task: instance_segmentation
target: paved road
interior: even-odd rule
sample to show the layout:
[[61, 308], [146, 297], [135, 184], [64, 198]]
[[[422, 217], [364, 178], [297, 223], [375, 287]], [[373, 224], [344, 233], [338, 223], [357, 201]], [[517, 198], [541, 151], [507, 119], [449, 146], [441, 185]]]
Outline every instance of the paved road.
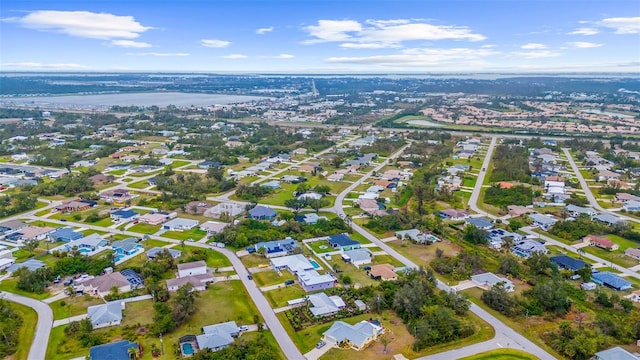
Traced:
[[493, 136], [491, 141], [486, 153], [482, 166], [479, 173], [472, 193], [469, 199], [468, 204], [470, 209], [480, 214], [484, 214], [491, 218], [497, 218], [493, 215], [489, 214], [485, 211], [479, 208], [477, 204], [487, 172], [486, 169], [488, 169], [491, 162], [492, 155], [497, 141], [497, 137]]
[[44, 360], [48, 342], [53, 322], [53, 315], [52, 311], [48, 305], [40, 301], [30, 298], [6, 292], [0, 292], [0, 296], [5, 299], [14, 302], [33, 308], [37, 312], [38, 320], [36, 330], [29, 353], [28, 360]]
[[[486, 311], [478, 306], [472, 303], [470, 309], [470, 311], [478, 316], [495, 328], [496, 336], [492, 340], [479, 344], [471, 345], [458, 350], [457, 356], [461, 357], [475, 354], [484, 350], [480, 349], [485, 347], [492, 349], [503, 346], [500, 342], [508, 343], [513, 348], [517, 348], [532, 354], [543, 360], [551, 360], [555, 358], [544, 350], [515, 331]], [[407, 268], [418, 268], [419, 266], [368, 232], [357, 224], [353, 223], [351, 225], [353, 229], [378, 246], [386, 252], [403, 263]], [[406, 147], [406, 146], [394, 154], [387, 160], [368, 173], [337, 196], [334, 206], [331, 210], [342, 217], [346, 217], [341, 204], [350, 191], [371, 176], [374, 171], [378, 171], [385, 166], [388, 161], [400, 155]], [[493, 138], [485, 159], [483, 166], [487, 167], [496, 141], [496, 138]], [[453, 290], [441, 281], [438, 281], [438, 288], [449, 291]], [[450, 357], [439, 354], [429, 359], [448, 359]], [[481, 188], [484, 177], [484, 173], [478, 176], [479, 187]], [[493, 344], [490, 348], [487, 344]]]

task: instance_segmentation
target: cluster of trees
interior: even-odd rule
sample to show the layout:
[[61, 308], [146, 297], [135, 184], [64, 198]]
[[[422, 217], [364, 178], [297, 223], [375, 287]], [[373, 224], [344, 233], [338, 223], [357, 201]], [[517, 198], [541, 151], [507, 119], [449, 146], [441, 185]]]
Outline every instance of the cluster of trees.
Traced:
[[340, 217], [327, 220], [320, 219], [316, 224], [304, 224], [291, 219], [281, 226], [274, 226], [268, 223], [250, 219], [246, 219], [235, 225], [227, 226], [224, 230], [213, 237], [214, 241], [223, 243], [231, 247], [242, 248], [252, 245], [258, 242], [283, 239], [289, 236], [298, 239], [311, 238], [345, 232], [350, 232], [351, 228]]
[[533, 198], [539, 196], [540, 192], [534, 192], [532, 187], [521, 185], [517, 185], [510, 188], [503, 188], [498, 184], [494, 184], [486, 189], [484, 202], [501, 208], [505, 208], [509, 205], [521, 205], [523, 206], [532, 204]]
[[445, 257], [439, 252], [440, 256], [435, 259], [431, 262], [431, 266], [436, 272], [450, 276], [453, 280], [459, 280], [468, 279], [471, 275], [480, 271], [483, 267], [483, 259], [479, 254], [466, 251], [461, 251], [458, 255], [450, 257]]
[[69, 173], [69, 174], [62, 176], [51, 182], [43, 182], [33, 187], [31, 191], [36, 194], [44, 196], [64, 195], [65, 196], [77, 196], [82, 193], [89, 192], [94, 190], [94, 183], [89, 178], [91, 173]]
[[94, 333], [93, 332], [93, 326], [90, 319], [86, 318], [86, 319], [71, 322], [64, 330], [67, 339], [77, 339], [82, 346], [82, 347], [87, 348], [94, 346], [99, 345], [103, 343], [102, 337]]
[[17, 277], [17, 282], [16, 287], [21, 290], [34, 293], [43, 293], [48, 285], [54, 278], [54, 273], [52, 268], [40, 268], [33, 271], [28, 270], [26, 267], [22, 267], [14, 273], [14, 277]]
[[493, 162], [494, 166], [491, 175], [490, 182], [507, 181], [517, 181], [525, 183], [530, 181], [530, 173], [527, 149], [523, 146], [516, 146], [511, 144], [503, 143], [496, 147], [493, 157]]
[[174, 208], [182, 206], [191, 201], [200, 200], [206, 196], [206, 194], [226, 191], [232, 189], [235, 185], [235, 181], [228, 181], [224, 179], [219, 180], [214, 177], [204, 177], [198, 174], [192, 173], [178, 173], [174, 175], [168, 175], [166, 172], [155, 177], [156, 186], [158, 190], [163, 191], [161, 198], [170, 208]]
[[23, 324], [23, 319], [10, 305], [8, 301], [0, 299], [0, 319], [3, 319], [0, 322], [0, 358], [4, 358], [8, 357], [16, 352], [19, 341], [19, 331]]
[[548, 231], [552, 234], [565, 239], [575, 241], [581, 239], [585, 236], [591, 234], [599, 234], [609, 232], [611, 231], [610, 227], [602, 223], [594, 221], [587, 215], [582, 215], [568, 222], [567, 220], [558, 222]]
[[0, 197], [0, 218], [7, 217], [19, 213], [31, 210], [35, 208], [37, 204], [37, 197], [27, 192], [20, 191], [20, 192], [13, 194], [9, 194]]
[[252, 202], [256, 202], [264, 196], [268, 195], [271, 191], [269, 188], [258, 185], [253, 185], [239, 184], [236, 190], [235, 195], [239, 198], [246, 201]]
[[360, 149], [360, 153], [375, 153], [385, 157], [389, 156], [402, 147], [406, 142], [402, 139], [377, 139], [372, 145], [364, 146]]
[[197, 310], [195, 303], [198, 293], [194, 291], [191, 284], [186, 284], [178, 289], [174, 295], [170, 298], [164, 299], [158, 297], [153, 305], [154, 309], [154, 315], [153, 332], [159, 335], [170, 332], [187, 321]]

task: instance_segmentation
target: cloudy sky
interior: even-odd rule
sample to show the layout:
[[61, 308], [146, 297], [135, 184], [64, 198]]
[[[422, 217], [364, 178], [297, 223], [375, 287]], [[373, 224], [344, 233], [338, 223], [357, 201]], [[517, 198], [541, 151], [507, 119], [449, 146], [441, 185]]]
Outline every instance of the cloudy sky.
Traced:
[[137, 0], [2, 0], [0, 11], [0, 71], [32, 70], [93, 71], [164, 71], [360, 73], [409, 72], [413, 73], [438, 72], [516, 71], [521, 72], [552, 71], [597, 71], [640, 72], [640, 2], [636, 0], [493, 0], [419, 0], [415, 1], [339, 0], [264, 0], [260, 1], [206, 0], [145, 1]]

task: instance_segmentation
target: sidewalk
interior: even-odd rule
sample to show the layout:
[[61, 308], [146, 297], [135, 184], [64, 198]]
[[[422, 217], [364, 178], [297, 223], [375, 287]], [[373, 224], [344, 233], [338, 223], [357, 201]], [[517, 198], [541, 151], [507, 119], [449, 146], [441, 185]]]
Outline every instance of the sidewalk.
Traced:
[[62, 326], [63, 325], [69, 324], [70, 322], [83, 320], [83, 319], [87, 318], [88, 314], [83, 314], [79, 315], [68, 318], [53, 321], [52, 327]]

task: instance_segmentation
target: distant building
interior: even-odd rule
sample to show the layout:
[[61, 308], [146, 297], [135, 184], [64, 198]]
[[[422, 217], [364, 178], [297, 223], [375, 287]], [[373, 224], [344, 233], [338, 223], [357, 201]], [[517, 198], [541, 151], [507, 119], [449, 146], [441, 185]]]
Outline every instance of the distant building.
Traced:
[[272, 208], [266, 206], [260, 205], [259, 205], [249, 210], [249, 216], [251, 219], [258, 220], [270, 220], [274, 219], [277, 215], [277, 212]]
[[502, 278], [492, 273], [488, 272], [488, 273], [477, 274], [471, 276], [472, 281], [477, 285], [488, 290], [492, 288], [500, 283], [502, 283], [505, 290], [512, 293], [515, 289], [514, 284], [509, 280], [505, 278]]
[[531, 240], [522, 240], [510, 249], [512, 253], [525, 258], [529, 258], [531, 256], [535, 253], [540, 253], [547, 254], [548, 252], [545, 246], [537, 241]]
[[131, 360], [131, 354], [129, 353], [129, 349], [134, 349], [136, 354], [140, 351], [137, 342], [131, 342], [128, 340], [124, 340], [122, 341], [90, 347], [89, 360]]
[[340, 343], [344, 343], [351, 348], [358, 351], [365, 349], [369, 345], [378, 338], [378, 336], [384, 333], [384, 329], [382, 327], [367, 321], [362, 321], [354, 325], [349, 324], [341, 321], [336, 321], [327, 331], [323, 333], [323, 338], [326, 343], [336, 346]]
[[357, 241], [352, 239], [345, 233], [341, 234], [329, 236], [329, 243], [332, 248], [339, 249], [344, 251], [354, 249], [360, 248], [361, 244]]

